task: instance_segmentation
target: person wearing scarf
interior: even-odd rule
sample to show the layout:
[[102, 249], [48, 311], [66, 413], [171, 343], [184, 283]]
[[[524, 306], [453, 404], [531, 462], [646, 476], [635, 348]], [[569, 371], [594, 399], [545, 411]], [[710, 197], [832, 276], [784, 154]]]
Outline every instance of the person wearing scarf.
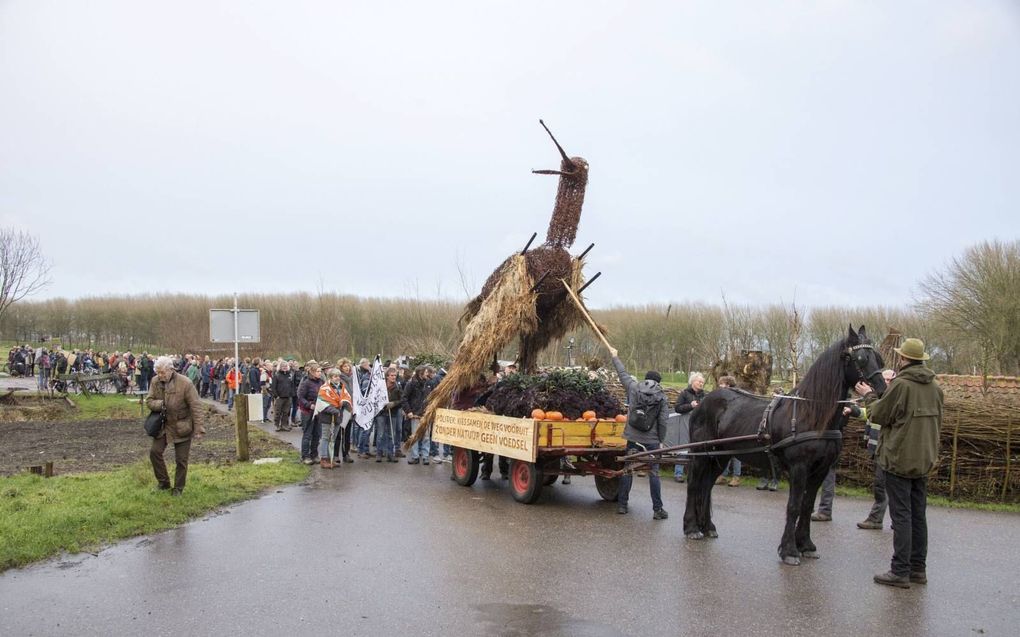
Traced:
[[333, 368], [328, 375], [328, 382], [322, 384], [318, 390], [313, 417], [318, 418], [321, 426], [321, 434], [319, 446], [320, 467], [331, 469], [335, 467], [336, 457], [331, 457], [331, 451], [342, 430], [346, 429], [351, 418], [353, 401], [347, 389], [341, 380], [340, 370]]

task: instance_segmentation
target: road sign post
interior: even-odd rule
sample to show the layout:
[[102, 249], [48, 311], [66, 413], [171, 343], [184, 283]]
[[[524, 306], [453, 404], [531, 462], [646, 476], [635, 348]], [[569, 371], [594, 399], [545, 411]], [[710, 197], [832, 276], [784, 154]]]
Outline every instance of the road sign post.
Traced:
[[249, 460], [248, 427], [248, 415], [247, 402], [238, 400], [238, 392], [241, 386], [239, 366], [239, 342], [256, 343], [260, 342], [260, 316], [258, 310], [238, 309], [238, 296], [234, 293], [234, 307], [228, 310], [210, 309], [210, 342], [234, 342], [234, 370], [236, 387], [234, 395], [234, 403], [237, 437], [237, 456], [239, 461]]

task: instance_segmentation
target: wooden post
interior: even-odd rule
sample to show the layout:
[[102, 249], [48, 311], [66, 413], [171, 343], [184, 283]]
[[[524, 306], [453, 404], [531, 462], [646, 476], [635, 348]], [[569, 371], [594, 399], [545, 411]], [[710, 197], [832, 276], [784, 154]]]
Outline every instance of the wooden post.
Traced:
[[44, 471], [43, 475], [48, 478], [53, 477], [54, 473], [54, 467], [52, 461], [47, 461], [44, 466]]
[[587, 311], [582, 302], [565, 280], [561, 278], [561, 282], [565, 288], [568, 294], [590, 326], [607, 350], [611, 349], [611, 346], [599, 328], [597, 324]]
[[958, 450], [958, 438], [960, 422], [960, 417], [957, 415], [956, 423], [954, 428], [952, 452], [952, 456], [950, 480], [950, 498], [955, 497], [956, 475], [957, 460]]
[[239, 461], [245, 462], [249, 460], [248, 418], [248, 406], [247, 395], [241, 394], [235, 394], [234, 399], [235, 421], [236, 425], [237, 457]]
[[1010, 482], [1011, 472], [1011, 439], [1013, 419], [1012, 418], [1012, 413], [1008, 416], [1007, 425], [1005, 455], [1005, 460], [1004, 477], [1000, 499], [1001, 501], [1005, 501], [1006, 496]]

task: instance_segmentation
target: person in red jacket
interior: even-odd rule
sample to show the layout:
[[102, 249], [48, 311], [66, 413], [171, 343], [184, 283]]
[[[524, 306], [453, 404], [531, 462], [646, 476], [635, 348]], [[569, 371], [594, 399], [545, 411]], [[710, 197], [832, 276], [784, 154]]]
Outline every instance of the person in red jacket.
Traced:
[[233, 359], [228, 359], [227, 363], [230, 367], [226, 377], [226, 382], [228, 389], [228, 398], [227, 400], [228, 410], [232, 409], [239, 382], [239, 376], [237, 368], [233, 366], [234, 364]]

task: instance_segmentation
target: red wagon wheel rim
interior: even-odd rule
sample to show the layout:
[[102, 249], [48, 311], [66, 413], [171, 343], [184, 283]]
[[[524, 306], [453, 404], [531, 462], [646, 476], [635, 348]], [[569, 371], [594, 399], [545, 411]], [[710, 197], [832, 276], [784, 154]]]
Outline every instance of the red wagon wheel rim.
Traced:
[[454, 451], [454, 457], [453, 461], [455, 474], [459, 477], [467, 476], [468, 468], [469, 462], [467, 450], [457, 447]]
[[530, 472], [527, 463], [522, 462], [518, 462], [514, 464], [511, 476], [513, 487], [518, 493], [523, 493], [527, 491], [530, 485]]

